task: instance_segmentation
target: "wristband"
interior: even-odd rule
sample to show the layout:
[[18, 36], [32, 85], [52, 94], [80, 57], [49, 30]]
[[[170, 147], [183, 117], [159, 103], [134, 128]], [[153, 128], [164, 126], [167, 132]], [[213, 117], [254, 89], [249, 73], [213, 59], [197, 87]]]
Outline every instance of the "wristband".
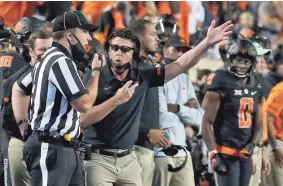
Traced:
[[272, 152], [274, 152], [280, 148], [280, 147], [281, 146], [277, 145], [273, 147], [272, 148]]
[[100, 72], [101, 71], [101, 67], [96, 67], [91, 70], [93, 71], [99, 71]]

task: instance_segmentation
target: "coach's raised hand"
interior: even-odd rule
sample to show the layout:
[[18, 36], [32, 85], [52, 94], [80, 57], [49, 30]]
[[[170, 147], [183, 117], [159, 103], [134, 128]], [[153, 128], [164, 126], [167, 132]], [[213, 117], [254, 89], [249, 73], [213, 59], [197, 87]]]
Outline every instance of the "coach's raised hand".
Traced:
[[228, 21], [221, 25], [215, 28], [215, 20], [213, 20], [209, 28], [208, 29], [207, 36], [206, 38], [209, 45], [213, 45], [221, 41], [226, 40], [227, 40], [229, 35], [233, 33], [232, 32], [231, 30], [234, 26], [231, 21]]

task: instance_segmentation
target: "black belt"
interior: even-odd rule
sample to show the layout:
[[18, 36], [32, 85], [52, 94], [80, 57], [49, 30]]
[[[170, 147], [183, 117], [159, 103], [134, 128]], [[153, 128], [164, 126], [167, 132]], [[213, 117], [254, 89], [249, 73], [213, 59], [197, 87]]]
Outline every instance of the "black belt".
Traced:
[[98, 149], [92, 146], [91, 150], [94, 154], [95, 153], [107, 156], [119, 157], [123, 157], [130, 154], [133, 150], [134, 149], [128, 149], [122, 152], [113, 152], [102, 149]]
[[40, 141], [53, 144], [60, 144], [66, 147], [74, 148], [79, 146], [79, 141], [77, 140], [73, 140], [70, 142], [65, 140], [63, 136], [60, 136], [59, 132], [58, 134], [59, 136], [50, 135], [50, 133], [41, 131], [33, 131], [32, 135], [30, 136], [33, 136], [39, 139]]

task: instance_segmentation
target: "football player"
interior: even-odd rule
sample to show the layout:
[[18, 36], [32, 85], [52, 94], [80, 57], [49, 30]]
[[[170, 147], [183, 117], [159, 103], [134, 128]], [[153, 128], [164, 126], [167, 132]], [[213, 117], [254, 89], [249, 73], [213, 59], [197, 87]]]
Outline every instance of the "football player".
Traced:
[[264, 99], [264, 92], [261, 84], [262, 80], [262, 76], [254, 76], [253, 73], [256, 62], [256, 49], [250, 41], [245, 39], [237, 39], [229, 46], [227, 54], [228, 66], [227, 70], [218, 70], [209, 76], [207, 82], [207, 91], [203, 103], [203, 107], [205, 111], [202, 127], [202, 136], [210, 152], [211, 165], [215, 173], [215, 180], [219, 186], [248, 186], [252, 172], [252, 161], [251, 157], [254, 148], [258, 143], [262, 135], [262, 102]]

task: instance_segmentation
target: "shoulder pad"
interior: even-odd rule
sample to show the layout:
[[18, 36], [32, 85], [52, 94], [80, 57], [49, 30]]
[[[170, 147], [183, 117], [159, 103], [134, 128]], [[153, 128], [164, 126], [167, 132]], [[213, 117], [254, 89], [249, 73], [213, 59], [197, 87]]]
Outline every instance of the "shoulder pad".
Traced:
[[209, 91], [214, 91], [221, 92], [227, 84], [228, 81], [226, 80], [230, 77], [227, 74], [228, 72], [224, 70], [217, 70], [209, 75], [207, 79], [206, 86], [206, 90]]

